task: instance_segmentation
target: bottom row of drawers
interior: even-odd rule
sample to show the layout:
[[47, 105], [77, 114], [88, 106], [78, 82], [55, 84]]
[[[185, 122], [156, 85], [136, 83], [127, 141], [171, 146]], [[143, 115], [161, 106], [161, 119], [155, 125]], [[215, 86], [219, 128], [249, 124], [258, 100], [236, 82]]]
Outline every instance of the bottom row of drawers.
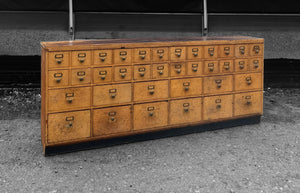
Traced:
[[[91, 117], [91, 111], [89, 110], [50, 114], [48, 116], [48, 143], [61, 142], [97, 136], [128, 132], [131, 130], [140, 130], [177, 124], [182, 124], [202, 121], [203, 120], [212, 120], [250, 114], [262, 114], [262, 92], [252, 92], [229, 95], [225, 95], [197, 98], [193, 98], [176, 100], [172, 100], [168, 102], [159, 102], [139, 104], [133, 105], [123, 106], [94, 109]], [[93, 126], [91, 133], [91, 118]]]

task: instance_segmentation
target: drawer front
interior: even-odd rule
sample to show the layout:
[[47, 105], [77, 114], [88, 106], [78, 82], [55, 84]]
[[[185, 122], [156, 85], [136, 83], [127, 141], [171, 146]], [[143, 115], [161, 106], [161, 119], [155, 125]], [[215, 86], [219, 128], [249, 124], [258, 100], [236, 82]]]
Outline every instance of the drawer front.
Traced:
[[70, 64], [69, 57], [70, 59], [70, 53], [68, 52], [49, 52], [49, 60], [48, 58], [49, 64], [49, 69], [57, 68], [61, 68], [68, 67]]
[[90, 70], [91, 72], [90, 68], [85, 68], [87, 69], [72, 69], [72, 77], [71, 84], [74, 85], [79, 85], [90, 84], [91, 82], [91, 75]]
[[91, 91], [90, 87], [83, 87], [79, 88], [74, 88], [62, 89], [50, 90], [48, 91], [49, 95], [48, 100], [48, 108], [50, 111], [65, 110], [72, 110], [80, 108], [90, 107], [90, 91]]
[[203, 59], [203, 47], [201, 46], [190, 46], [192, 47], [187, 47], [187, 59], [190, 60], [196, 60]]
[[72, 66], [77, 67], [81, 67], [90, 66], [91, 64], [91, 51], [73, 51], [72, 54]]
[[233, 113], [233, 96], [231, 95], [220, 95], [222, 96], [204, 97], [203, 102], [203, 120], [212, 120], [216, 119], [232, 117]]
[[153, 62], [165, 61], [169, 60], [169, 51], [167, 47], [163, 47], [159, 48], [152, 48], [152, 58]]
[[261, 58], [252, 58], [254, 59], [250, 59], [250, 70], [253, 71], [262, 72], [263, 68], [263, 59]]
[[170, 68], [171, 73], [170, 73], [172, 77], [176, 77], [185, 76], [186, 72], [186, 67], [185, 63], [171, 63]]
[[234, 65], [233, 60], [220, 60], [220, 69], [221, 73], [233, 73], [234, 69]]
[[95, 106], [99, 106], [113, 104], [118, 104], [131, 102], [131, 83], [127, 83], [129, 84], [120, 84], [110, 85], [94, 86], [93, 89], [93, 105]]
[[93, 55], [94, 59], [94, 65], [96, 66], [107, 65], [111, 65], [112, 63], [112, 50], [97, 50], [93, 52], [94, 56]]
[[130, 49], [117, 49], [113, 51], [114, 59], [114, 64], [130, 64], [132, 60], [131, 58], [132, 56], [132, 50]]
[[168, 102], [155, 102], [157, 103], [152, 103], [140, 104], [134, 105], [134, 130], [138, 130], [156, 127], [166, 126], [168, 123]]
[[128, 81], [132, 79], [132, 66], [117, 66], [115, 67], [114, 68], [114, 80], [117, 81]]
[[235, 48], [234, 50], [234, 45], [221, 45], [223, 46], [219, 46], [219, 53], [218, 51], [219, 57], [224, 58], [231, 58], [235, 56], [234, 54]]
[[214, 59], [218, 57], [218, 46], [204, 46], [204, 58], [207, 59]]
[[250, 45], [250, 55], [253, 56], [263, 56], [264, 52], [264, 48], [263, 44], [254, 44]]
[[57, 87], [68, 86], [68, 70], [56, 70], [54, 71], [49, 71], [48, 73], [49, 81], [48, 83], [49, 87]]
[[174, 100], [170, 101], [170, 114], [169, 116], [170, 124], [178, 124], [194, 122], [201, 121], [202, 107], [202, 98], [192, 98], [194, 99], [190, 99]]
[[120, 107], [115, 107], [109, 108], [95, 109], [93, 112], [93, 135], [96, 136], [103, 135], [107, 135], [115, 133], [119, 133], [126, 132], [131, 130], [131, 106], [124, 106]]
[[188, 62], [187, 65], [187, 75], [194, 75], [192, 76], [202, 75], [203, 73], [202, 66], [203, 68], [202, 62]]
[[133, 62], [137, 63], [141, 63], [150, 62], [151, 60], [151, 55], [150, 48], [138, 48], [133, 50]]
[[204, 78], [204, 93], [207, 94], [220, 93], [233, 91], [233, 76], [231, 75], [227, 75], [225, 76], [205, 77]]
[[249, 71], [249, 66], [248, 59], [236, 59], [235, 62], [235, 72], [245, 72]]
[[168, 97], [168, 80], [164, 80], [160, 81], [156, 81], [146, 82], [134, 83], [134, 101], [154, 100], [159, 99], [167, 99]]
[[135, 65], [134, 68], [134, 79], [137, 80], [146, 80], [151, 78], [150, 65]]
[[234, 114], [235, 116], [251, 114], [258, 114], [262, 115], [262, 105], [263, 97], [262, 92], [249, 92], [247, 93], [235, 94], [234, 105]]
[[48, 117], [48, 122], [47, 139], [48, 143], [63, 142], [65, 142], [73, 140], [81, 139], [90, 137], [90, 112], [91, 111], [88, 110], [84, 111], [80, 111], [64, 113], [49, 114]]
[[165, 78], [169, 77], [169, 66], [166, 62], [165, 64], [153, 64], [152, 76], [154, 79]]
[[100, 68], [94, 68], [93, 71], [94, 72], [93, 75], [93, 81], [95, 84], [108, 83], [112, 81], [112, 67], [104, 67]]
[[238, 57], [248, 57], [249, 55], [249, 45], [243, 44], [241, 45], [236, 45], [235, 48], [235, 56]]
[[243, 74], [235, 75], [235, 90], [239, 91], [255, 89], [261, 89], [262, 87], [262, 74], [260, 73], [251, 73], [247, 74]]
[[196, 96], [202, 94], [202, 78], [188, 78], [186, 79], [177, 79], [171, 80], [171, 97], [175, 97], [192, 96]]
[[205, 61], [204, 64], [204, 73], [207, 74], [214, 74], [219, 73], [219, 62], [217, 61]]
[[181, 61], [186, 59], [186, 48], [184, 47], [170, 47], [171, 57], [171, 61]]

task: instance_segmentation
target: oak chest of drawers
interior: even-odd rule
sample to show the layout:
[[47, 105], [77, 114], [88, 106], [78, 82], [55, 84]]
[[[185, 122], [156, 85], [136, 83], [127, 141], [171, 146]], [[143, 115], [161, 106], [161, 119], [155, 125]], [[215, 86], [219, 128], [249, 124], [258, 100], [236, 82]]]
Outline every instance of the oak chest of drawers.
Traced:
[[42, 142], [45, 154], [48, 147], [91, 141], [181, 127], [241, 118], [255, 115], [260, 116], [263, 110], [263, 64], [264, 40], [260, 38], [237, 36], [233, 37], [207, 37], [164, 39], [92, 40], [56, 42], [42, 42], [42, 74], [41, 79], [42, 83], [41, 132]]

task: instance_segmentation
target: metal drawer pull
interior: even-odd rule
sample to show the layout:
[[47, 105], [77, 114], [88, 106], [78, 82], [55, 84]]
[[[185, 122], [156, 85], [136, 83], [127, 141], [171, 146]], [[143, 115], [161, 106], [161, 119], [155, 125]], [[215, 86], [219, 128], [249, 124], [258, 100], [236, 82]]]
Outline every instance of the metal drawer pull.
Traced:
[[258, 63], [259, 65], [259, 61], [258, 60], [254, 60], [253, 63], [255, 68], [258, 68], [259, 67]]
[[239, 49], [240, 53], [243, 54], [245, 53], [245, 46], [240, 46]]
[[84, 80], [84, 77], [86, 73], [84, 72], [86, 71], [78, 71], [77, 74], [79, 80], [82, 81]]
[[185, 108], [183, 108], [185, 112], [188, 112], [189, 110], [189, 105], [191, 104], [187, 103], [183, 103], [183, 107]]
[[71, 117], [66, 117], [65, 121], [66, 120], [68, 122], [69, 122], [66, 126], [66, 128], [70, 128], [73, 127], [73, 122], [71, 121], [74, 121], [74, 116], [69, 116]]
[[163, 49], [159, 49], [158, 51], [157, 49], [157, 53], [159, 56], [159, 58], [163, 58], [164, 52], [164, 50]]
[[216, 81], [215, 79], [215, 83], [216, 83], [218, 88], [222, 87], [221, 86], [222, 80], [221, 79], [217, 79]]
[[239, 61], [239, 63], [240, 69], [244, 69], [244, 66], [245, 62], [243, 61]]
[[142, 67], [138, 69], [140, 75], [142, 78], [145, 74], [145, 70], [146, 71], [145, 67]]
[[177, 57], [181, 57], [181, 55], [182, 49], [175, 49], [175, 54]]
[[102, 62], [105, 61], [106, 58], [105, 58], [107, 55], [106, 51], [105, 53], [99, 53], [99, 57]]
[[175, 65], [175, 69], [178, 69], [176, 71], [177, 73], [181, 73], [181, 66], [182, 68], [181, 64], [177, 64], [179, 65]]
[[63, 73], [55, 73], [54, 76], [54, 78], [57, 78], [55, 79], [57, 83], [61, 82], [62, 76], [63, 78]]
[[213, 56], [214, 54], [214, 48], [208, 48], [208, 52], [210, 56]]
[[249, 77], [246, 77], [247, 84], [250, 85], [252, 82], [250, 75]]
[[194, 57], [198, 56], [198, 48], [192, 48], [192, 50]]
[[64, 56], [63, 54], [55, 54], [55, 58], [57, 63], [60, 64], [62, 63], [62, 60]]
[[258, 54], [260, 50], [259, 46], [254, 46], [253, 49], [254, 52], [255, 50], [255, 54]]
[[216, 108], [221, 108], [221, 104], [219, 103], [221, 103], [221, 99], [216, 99], [215, 101], [216, 105], [217, 103]]
[[122, 60], [126, 60], [127, 52], [126, 51], [122, 51], [118, 54], [120, 55]]
[[227, 70], [229, 70], [230, 62], [224, 62], [224, 68]]
[[127, 71], [127, 69], [126, 68], [122, 68], [118, 71], [120, 72], [120, 76], [123, 78], [125, 78]]
[[195, 72], [197, 72], [198, 68], [198, 64], [192, 64], [192, 70]]
[[117, 89], [109, 89], [109, 93], [111, 98], [115, 98], [117, 93]]
[[72, 103], [74, 95], [74, 93], [67, 93], [65, 94], [66, 100], [70, 103]]
[[115, 122], [116, 120], [117, 119], [113, 116], [116, 116], [116, 112], [114, 111], [110, 112], [108, 114], [110, 122]]
[[188, 82], [184, 82], [183, 84], [185, 91], [188, 91], [189, 89], [190, 83]]
[[245, 97], [246, 101], [247, 99], [246, 105], [251, 105], [252, 104], [251, 97], [250, 95], [246, 96]]
[[154, 94], [155, 90], [155, 85], [149, 85], [148, 88], [149, 92], [151, 95]]
[[139, 51], [139, 56], [140, 54], [141, 59], [145, 59], [146, 51], [142, 50], [144, 51]]
[[107, 72], [107, 71], [99, 71], [99, 75], [102, 77], [100, 78], [104, 80], [106, 78]]
[[209, 71], [214, 71], [214, 63], [208, 63], [208, 67]]
[[224, 47], [224, 51], [226, 55], [229, 55], [230, 53], [230, 47]]
[[85, 61], [86, 53], [78, 53], [78, 58], [79, 62], [83, 63]]
[[159, 73], [161, 76], [163, 74], [164, 66], [157, 66], [157, 70], [159, 70], [158, 74]]
[[154, 114], [154, 107], [149, 107], [148, 106], [147, 111], [149, 111], [149, 116], [153, 116]]

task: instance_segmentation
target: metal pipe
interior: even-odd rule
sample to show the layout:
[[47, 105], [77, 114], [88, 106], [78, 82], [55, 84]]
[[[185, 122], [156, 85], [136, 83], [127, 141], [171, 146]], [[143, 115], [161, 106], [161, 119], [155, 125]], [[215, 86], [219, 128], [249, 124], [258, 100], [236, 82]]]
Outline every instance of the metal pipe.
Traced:
[[203, 0], [203, 35], [206, 36], [207, 36], [208, 32], [208, 21], [207, 6], [207, 0]]
[[75, 34], [74, 29], [73, 10], [73, 0], [69, 0], [69, 32], [72, 40], [74, 40], [75, 36], [74, 38], [74, 32]]

